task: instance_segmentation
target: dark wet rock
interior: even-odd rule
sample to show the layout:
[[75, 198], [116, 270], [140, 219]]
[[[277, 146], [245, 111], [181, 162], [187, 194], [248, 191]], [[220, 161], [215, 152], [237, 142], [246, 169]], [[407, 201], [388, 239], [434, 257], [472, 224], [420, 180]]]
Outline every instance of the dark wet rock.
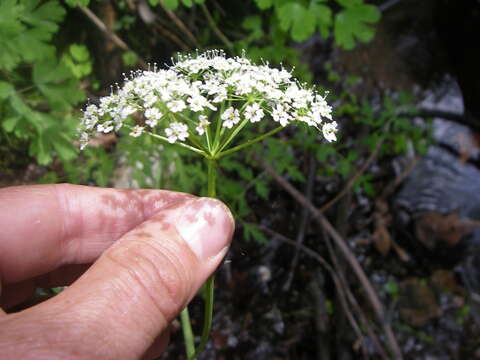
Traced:
[[[475, 133], [465, 126], [443, 119], [436, 118], [433, 123], [432, 134], [435, 144], [430, 147], [427, 153], [418, 163], [405, 182], [403, 187], [395, 199], [395, 221], [397, 229], [404, 239], [404, 244], [421, 263], [426, 258], [442, 266], [452, 267], [464, 260], [465, 256], [480, 245], [480, 227], [476, 227], [474, 222], [480, 219], [480, 150]], [[419, 106], [461, 114], [464, 110], [460, 90], [452, 79], [446, 78], [443, 85], [428, 94]]]
[[[444, 221], [456, 217], [460, 220], [467, 222], [471, 220], [480, 219], [480, 170], [472, 164], [462, 162], [450, 152], [438, 147], [431, 147], [425, 157], [420, 161], [409, 177], [395, 202], [396, 207], [397, 227], [404, 235], [410, 236], [407, 248], [423, 248], [419, 251], [412, 251], [413, 255], [426, 256], [438, 263], [442, 263], [448, 266], [453, 266], [461, 260], [467, 252], [480, 245], [480, 228], [466, 228], [461, 226], [461, 222], [449, 223]], [[411, 234], [416, 234], [416, 238], [412, 238]]]
[[434, 211], [445, 214], [457, 211], [461, 217], [480, 217], [480, 170], [471, 164], [463, 163], [448, 151], [438, 147], [431, 147], [425, 157], [420, 161], [407, 180], [396, 201], [398, 206], [412, 213]]

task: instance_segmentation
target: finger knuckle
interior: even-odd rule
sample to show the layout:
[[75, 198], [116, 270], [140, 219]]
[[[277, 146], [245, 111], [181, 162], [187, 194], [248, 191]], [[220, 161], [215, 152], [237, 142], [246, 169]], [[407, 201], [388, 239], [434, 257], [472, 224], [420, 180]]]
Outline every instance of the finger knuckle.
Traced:
[[109, 255], [110, 259], [117, 263], [124, 271], [123, 281], [127, 282], [127, 288], [150, 299], [153, 304], [161, 314], [169, 320], [184, 306], [189, 297], [191, 280], [191, 275], [185, 262], [174, 250], [160, 244], [152, 244], [146, 241], [132, 240], [126, 247], [112, 251]]

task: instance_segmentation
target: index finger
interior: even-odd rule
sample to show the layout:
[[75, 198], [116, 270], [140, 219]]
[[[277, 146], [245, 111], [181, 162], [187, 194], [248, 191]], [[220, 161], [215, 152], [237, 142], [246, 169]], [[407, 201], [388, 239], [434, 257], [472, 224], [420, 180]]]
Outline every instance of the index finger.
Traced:
[[93, 262], [99, 255], [117, 239], [161, 210], [192, 196], [188, 194], [161, 190], [126, 190], [98, 188], [66, 184], [11, 187], [0, 189], [0, 278], [3, 283], [13, 283], [46, 273], [66, 264], [81, 264]]

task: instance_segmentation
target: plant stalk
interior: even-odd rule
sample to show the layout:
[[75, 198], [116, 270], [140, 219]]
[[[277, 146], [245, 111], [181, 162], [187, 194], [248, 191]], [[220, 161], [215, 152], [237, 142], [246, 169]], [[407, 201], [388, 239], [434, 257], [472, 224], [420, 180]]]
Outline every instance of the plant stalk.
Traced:
[[181, 312], [180, 319], [181, 317], [182, 330], [184, 338], [185, 345], [185, 349], [187, 356], [188, 359], [195, 356], [195, 350], [194, 337], [191, 325], [190, 318], [188, 310], [188, 306]]
[[[202, 353], [208, 341], [212, 323], [213, 314], [214, 292], [214, 274], [208, 278], [208, 279], [204, 287], [204, 319], [201, 340], [197, 348], [194, 347], [194, 340], [187, 308], [181, 313], [182, 326], [185, 342], [186, 353], [188, 360], [196, 360], [198, 354]], [[212, 158], [205, 158], [207, 163], [207, 196], [214, 198], [216, 195], [216, 159]]]
[[240, 150], [244, 148], [252, 145], [268, 137], [269, 137], [278, 132], [284, 128], [283, 126], [280, 126], [268, 132], [267, 133], [256, 138], [245, 142], [245, 143], [239, 145], [231, 148], [225, 151], [219, 153], [216, 157], [218, 159], [225, 156]]

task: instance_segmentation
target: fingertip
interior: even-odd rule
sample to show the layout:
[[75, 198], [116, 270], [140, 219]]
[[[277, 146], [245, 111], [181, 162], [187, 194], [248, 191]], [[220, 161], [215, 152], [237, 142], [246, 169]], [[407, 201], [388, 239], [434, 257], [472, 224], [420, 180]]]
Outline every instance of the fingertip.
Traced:
[[172, 214], [178, 232], [196, 255], [202, 261], [207, 261], [225, 252], [225, 250], [230, 244], [234, 229], [234, 222], [233, 217], [230, 211], [223, 203], [216, 199], [204, 197], [187, 201], [184, 205]]

